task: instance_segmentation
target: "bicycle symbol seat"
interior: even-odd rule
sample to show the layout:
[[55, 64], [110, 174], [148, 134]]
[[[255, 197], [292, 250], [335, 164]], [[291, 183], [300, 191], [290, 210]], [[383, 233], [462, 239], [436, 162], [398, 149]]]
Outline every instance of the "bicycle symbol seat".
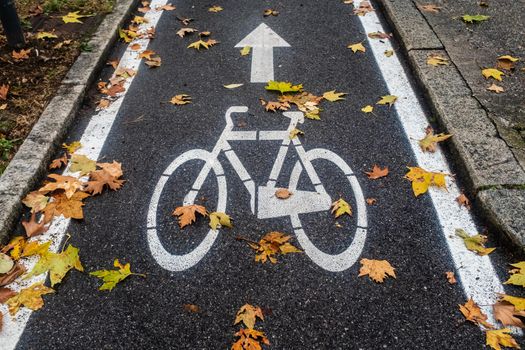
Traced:
[[[290, 139], [289, 134], [298, 124], [304, 122], [304, 114], [298, 111], [284, 112], [284, 116], [291, 120], [287, 130], [235, 131], [231, 113], [246, 113], [249, 108], [242, 106], [232, 106], [225, 113], [226, 125], [219, 139], [211, 152], [203, 149], [192, 149], [177, 157], [165, 170], [157, 183], [150, 202], [147, 220], [147, 238], [150, 250], [159, 265], [170, 271], [183, 271], [197, 264], [210, 250], [218, 235], [218, 230], [211, 229], [197, 247], [188, 253], [180, 255], [169, 253], [161, 243], [157, 229], [157, 214], [160, 197], [168, 180], [179, 167], [187, 162], [198, 160], [205, 163], [182, 201], [183, 206], [193, 204], [206, 179], [212, 171], [217, 181], [218, 197], [216, 211], [226, 213], [227, 201], [227, 187], [226, 176], [218, 159], [219, 154], [223, 153], [250, 194], [250, 206], [252, 213], [260, 219], [266, 219], [280, 217], [290, 217], [292, 226], [299, 244], [312, 261], [326, 270], [335, 272], [346, 270], [356, 262], [363, 250], [367, 231], [366, 205], [362, 191], [356, 177], [346, 162], [338, 155], [328, 149], [318, 148], [305, 151], [298, 137]], [[330, 210], [332, 201], [311, 162], [319, 159], [325, 160], [334, 164], [345, 176], [355, 199], [357, 223], [354, 237], [350, 244], [343, 252], [336, 254], [329, 254], [320, 250], [310, 241], [301, 222], [299, 215]], [[282, 141], [267, 182], [264, 186], [256, 186], [250, 175], [230, 145], [229, 141]], [[276, 184], [291, 143], [293, 145], [299, 158], [292, 169], [288, 189], [294, 194], [284, 201], [275, 197]], [[314, 187], [316, 191], [305, 191], [297, 189], [302, 172], [304, 171]]]

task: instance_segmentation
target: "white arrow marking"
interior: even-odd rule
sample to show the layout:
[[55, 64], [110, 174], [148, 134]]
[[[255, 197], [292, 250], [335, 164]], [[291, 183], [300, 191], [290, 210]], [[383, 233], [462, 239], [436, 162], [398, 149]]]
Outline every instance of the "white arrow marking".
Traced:
[[251, 80], [252, 83], [265, 83], [270, 80], [274, 80], [273, 49], [275, 47], [290, 47], [290, 45], [269, 27], [262, 22], [258, 27], [249, 34], [234, 47], [239, 48], [247, 46], [252, 47], [252, 53]]

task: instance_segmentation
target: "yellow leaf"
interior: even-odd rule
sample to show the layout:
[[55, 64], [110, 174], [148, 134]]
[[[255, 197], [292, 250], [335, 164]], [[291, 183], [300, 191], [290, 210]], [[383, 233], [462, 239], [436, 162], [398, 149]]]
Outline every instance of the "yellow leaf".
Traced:
[[51, 286], [61, 282], [69, 270], [73, 268], [79, 271], [83, 271], [83, 267], [80, 261], [78, 253], [79, 249], [69, 245], [65, 251], [57, 254], [49, 251], [43, 254], [40, 259], [31, 271], [27, 274], [26, 279], [32, 276], [36, 276], [49, 271]]
[[0, 274], [4, 274], [10, 271], [13, 267], [15, 263], [14, 262], [12, 258], [7, 255], [3, 253], [0, 253]]
[[525, 261], [523, 261], [510, 265], [517, 268], [510, 271], [511, 275], [510, 278], [503, 284], [509, 284], [518, 285], [524, 287], [525, 287]]
[[344, 100], [345, 98], [341, 97], [347, 94], [345, 93], [336, 93], [335, 89], [331, 91], [325, 92], [322, 97], [331, 102], [339, 101], [340, 100]]
[[291, 82], [281, 82], [270, 80], [265, 87], [266, 90], [273, 91], [278, 91], [282, 94], [286, 92], [301, 92], [303, 87], [302, 84], [294, 85], [293, 86]]
[[69, 154], [73, 154], [74, 152], [82, 147], [82, 145], [79, 141], [75, 141], [69, 144], [64, 143], [62, 144], [62, 148], [66, 149], [66, 150]]
[[440, 187], [446, 189], [445, 174], [441, 173], [433, 172], [429, 172], [421, 168], [417, 167], [408, 167], [409, 171], [404, 177], [412, 182], [412, 188], [414, 193], [416, 197], [427, 192], [428, 188], [432, 186]]
[[387, 260], [373, 260], [364, 258], [359, 261], [362, 265], [360, 269], [358, 277], [368, 275], [374, 282], [382, 283], [387, 276], [390, 276], [396, 279], [395, 270]]
[[493, 349], [497, 350], [501, 350], [501, 346], [514, 348], [519, 349], [520, 347], [516, 341], [511, 335], [511, 330], [506, 328], [502, 329], [496, 330], [490, 330], [486, 331], [486, 345], [489, 345]]
[[221, 212], [213, 212], [209, 214], [209, 218], [210, 220], [209, 225], [213, 230], [217, 230], [220, 227], [225, 227], [232, 228], [231, 218], [226, 214]]
[[350, 44], [346, 47], [353, 51], [353, 53], [360, 52], [366, 52], [366, 49], [361, 42], [359, 43], [354, 44]]
[[299, 129], [295, 128], [291, 130], [289, 134], [290, 139], [293, 139], [299, 135], [304, 135], [304, 132]]
[[456, 235], [463, 239], [465, 245], [468, 250], [476, 252], [480, 256], [488, 255], [496, 249], [494, 248], [487, 248], [483, 245], [487, 242], [487, 236], [478, 234], [471, 237], [467, 232], [462, 229], [456, 229]]
[[245, 56], [249, 55], [251, 50], [251, 46], [244, 46], [240, 51], [241, 56]]
[[21, 236], [14, 236], [7, 245], [2, 248], [2, 253], [6, 253], [9, 252], [11, 257], [15, 260], [16, 260], [20, 259], [22, 252], [22, 251], [26, 244], [25, 238]]
[[244, 85], [243, 83], [235, 83], [237, 84], [233, 84], [223, 85], [223, 86], [228, 89], [232, 89], [237, 88]]
[[500, 294], [499, 296], [502, 301], [506, 301], [510, 303], [514, 306], [517, 311], [525, 311], [525, 298], [512, 296], [504, 294]]
[[238, 310], [234, 324], [235, 325], [241, 322], [250, 329], [254, 328], [257, 317], [264, 322], [264, 316], [260, 307], [256, 306], [253, 306], [249, 304], [245, 304]]
[[16, 315], [20, 307], [24, 306], [32, 310], [38, 310], [45, 304], [41, 296], [47, 294], [54, 293], [54, 290], [48, 287], [43, 285], [43, 283], [36, 283], [29, 287], [21, 290], [17, 295], [7, 300], [6, 304], [8, 305], [9, 311], [12, 316]]
[[51, 32], [47, 32], [43, 31], [42, 32], [38, 32], [36, 36], [36, 39], [41, 39], [39, 40], [47, 39], [58, 38], [58, 36]]
[[497, 69], [492, 68], [482, 69], [482, 75], [487, 79], [492, 78], [498, 81], [502, 81], [501, 75], [502, 76], [503, 75], [504, 76], [505, 74], [499, 70]]
[[195, 222], [196, 220], [196, 213], [200, 213], [203, 217], [208, 215], [206, 208], [203, 206], [193, 204], [191, 205], [181, 206], [176, 208], [171, 215], [178, 216], [179, 220], [179, 224], [180, 228], [182, 228]]
[[392, 50], [386, 50], [385, 49], [384, 54], [386, 57], [390, 57], [394, 55], [394, 51]]
[[291, 235], [286, 235], [280, 232], [274, 231], [265, 235], [258, 243], [256, 242], [248, 241], [249, 246], [256, 251], [255, 261], [258, 262], [264, 263], [268, 260], [274, 264], [278, 262], [275, 256], [280, 254], [284, 255], [290, 253], [299, 253], [303, 252], [288, 242], [291, 238]]
[[377, 103], [377, 104], [382, 105], [387, 105], [391, 106], [396, 102], [397, 98], [397, 96], [391, 95], [385, 95], [387, 96], [382, 96], [381, 98]]
[[80, 172], [80, 175], [83, 176], [91, 172], [92, 171], [96, 170], [96, 162], [83, 155], [81, 155], [73, 154], [70, 161], [71, 162], [70, 166], [70, 170], [73, 172]]
[[100, 278], [104, 282], [99, 288], [99, 290], [107, 290], [111, 291], [117, 284], [126, 278], [131, 275], [135, 275], [143, 277], [147, 276], [143, 274], [135, 273], [131, 272], [129, 263], [122, 265], [117, 258], [114, 261], [114, 267], [118, 268], [118, 270], [101, 270], [90, 272], [90, 275]]
[[369, 105], [366, 106], [361, 109], [362, 112], [367, 113], [372, 113], [373, 111], [373, 106]]
[[49, 199], [50, 198], [37, 191], [33, 191], [28, 194], [27, 195], [21, 202], [29, 208], [31, 208], [31, 212], [39, 212], [43, 210], [47, 206]]
[[201, 39], [199, 40], [194, 42], [187, 46], [187, 48], [193, 48], [199, 50], [200, 50], [201, 47], [204, 47], [206, 49], [218, 43], [218, 42], [212, 39], [206, 40], [208, 41], [204, 41]]
[[220, 6], [216, 5], [213, 6], [208, 9], [209, 12], [212, 12], [216, 13], [221, 11], [224, 9]]
[[169, 102], [175, 105], [183, 105], [191, 103], [191, 96], [186, 94], [182, 94], [172, 97], [171, 101]]
[[62, 16], [62, 19], [64, 23], [84, 23], [78, 19], [80, 18], [95, 16], [92, 14], [84, 15], [80, 15], [79, 12], [81, 11], [76, 11], [74, 12], [70, 12], [66, 15]]
[[335, 215], [335, 219], [345, 214], [347, 214], [352, 217], [352, 209], [350, 205], [342, 198], [340, 198], [340, 199], [332, 203], [332, 210], [331, 212]]
[[441, 133], [436, 135], [434, 134], [432, 129], [428, 129], [426, 136], [422, 139], [418, 141], [420, 146], [423, 151], [431, 152], [435, 152], [437, 143], [446, 140], [452, 136], [453, 135]]
[[127, 43], [129, 43], [134, 39], [129, 35], [129, 31], [124, 30], [120, 28], [118, 29], [119, 37], [123, 41]]
[[488, 317], [484, 314], [476, 303], [470, 298], [469, 298], [467, 302], [463, 305], [458, 305], [461, 312], [465, 318], [465, 319], [478, 325], [482, 325], [487, 328], [493, 328], [493, 325], [487, 322]]
[[519, 59], [511, 56], [509, 55], [505, 55], [497, 58], [497, 68], [508, 70], [510, 70], [514, 69], [515, 65], [515, 63], [520, 60]]
[[44, 243], [40, 244], [41, 243], [37, 241], [33, 241], [28, 243], [23, 247], [23, 250], [21, 256], [22, 257], [26, 257], [34, 255], [38, 255], [42, 256], [46, 254], [49, 250], [50, 245], [52, 241], [48, 241]]
[[438, 54], [430, 54], [427, 58], [427, 64], [430, 65], [436, 66], [443, 65], [449, 65], [449, 60], [446, 58], [445, 58]]

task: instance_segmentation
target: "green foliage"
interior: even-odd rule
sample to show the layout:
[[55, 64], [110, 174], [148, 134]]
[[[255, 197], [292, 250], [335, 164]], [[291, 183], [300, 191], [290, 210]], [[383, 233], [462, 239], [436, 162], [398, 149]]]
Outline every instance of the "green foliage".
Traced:
[[9, 155], [11, 151], [15, 146], [15, 142], [11, 140], [8, 140], [4, 138], [0, 138], [0, 159], [3, 160], [8, 160]]

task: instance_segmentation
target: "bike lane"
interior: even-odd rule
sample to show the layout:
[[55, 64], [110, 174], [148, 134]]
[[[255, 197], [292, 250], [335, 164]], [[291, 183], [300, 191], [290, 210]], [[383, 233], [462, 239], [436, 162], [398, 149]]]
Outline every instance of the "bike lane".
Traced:
[[[99, 281], [82, 273], [71, 273], [41, 311], [32, 314], [16, 348], [142, 348], [213, 349], [230, 347], [238, 327], [232, 327], [236, 312], [245, 302], [263, 307], [267, 318], [260, 324], [275, 349], [471, 348], [480, 348], [485, 339], [474, 325], [465, 324], [457, 308], [469, 296], [485, 297], [501, 287], [492, 274], [489, 259], [474, 256], [453, 239], [447, 219], [459, 215], [455, 222], [473, 228], [469, 216], [439, 202], [454, 200], [454, 183], [449, 194], [437, 189], [415, 199], [405, 175], [407, 166], [426, 166], [430, 170], [441, 171], [439, 154], [426, 159], [412, 149], [409, 137], [421, 136], [426, 125], [406, 111], [418, 114], [420, 107], [409, 85], [403, 84], [405, 71], [378, 55], [390, 45], [365, 37], [378, 22], [373, 13], [362, 18], [351, 15], [352, 7], [341, 3], [323, 4], [312, 0], [282, 4], [229, 1], [222, 4], [223, 12], [210, 13], [207, 5], [181, 1], [174, 12], [163, 12], [156, 27], [157, 36], [147, 47], [159, 54], [163, 62], [160, 68], [148, 69], [143, 63], [123, 97], [112, 124], [106, 112], [102, 113], [102, 130], [109, 133], [105, 140], [94, 132], [93, 148], [102, 147], [98, 159], [121, 161], [127, 182], [122, 189], [85, 204], [85, 221], [69, 223], [70, 243], [79, 248], [85, 270], [108, 269], [114, 258], [131, 263], [134, 271], [147, 274], [147, 278], [130, 278], [109, 293], [96, 291]], [[386, 259], [395, 267], [397, 277], [378, 285], [366, 277], [358, 277], [359, 261], [343, 271], [328, 271], [311, 260], [307, 254], [293, 254], [279, 257], [277, 265], [254, 263], [254, 251], [235, 236], [257, 241], [268, 231], [281, 231], [293, 236], [291, 243], [301, 248], [289, 217], [259, 219], [250, 210], [250, 195], [229, 158], [222, 152], [217, 159], [223, 168], [228, 197], [220, 196], [216, 178], [210, 172], [196, 198], [212, 212], [221, 200], [226, 200], [226, 213], [233, 217], [234, 229], [221, 229], [211, 248], [196, 265], [181, 271], [167, 271], [148, 242], [148, 219], [152, 195], [167, 167], [183, 153], [195, 149], [213, 150], [226, 126], [225, 112], [232, 106], [247, 106], [248, 112], [231, 114], [236, 131], [286, 130], [290, 121], [279, 113], [265, 112], [258, 99], [275, 100], [275, 95], [264, 90], [264, 83], [251, 83], [253, 53], [242, 57], [236, 45], [263, 22], [291, 46], [273, 49], [274, 80], [302, 83], [306, 91], [319, 95], [331, 89], [348, 93], [344, 101], [322, 104], [321, 120], [307, 120], [298, 126], [306, 135], [300, 139], [305, 151], [321, 148], [332, 151], [351, 167], [365, 198], [377, 198], [377, 204], [366, 207], [366, 238], [357, 258]], [[345, 173], [327, 159], [313, 159], [312, 164], [331, 199], [346, 198], [356, 212], [352, 217], [337, 220], [327, 211], [299, 215], [301, 226], [314, 245], [330, 255], [344, 252], [359, 232], [357, 218], [363, 211]], [[203, 167], [205, 162], [191, 159], [170, 175], [159, 197], [155, 228], [163, 248], [173, 254], [185, 254], [196, 248], [208, 233], [207, 220], [198, 220], [196, 224], [181, 230], [171, 212], [180, 205]], [[256, 185], [265, 185], [282, 141], [230, 141], [230, 145]], [[175, 32], [182, 27], [176, 15], [197, 19], [188, 26], [210, 31], [219, 44], [201, 52], [186, 48], [196, 37], [179, 38]], [[280, 176], [276, 179], [278, 187], [288, 187], [293, 167], [300, 158], [291, 145]], [[68, 142], [85, 137], [93, 110], [86, 108], [79, 117], [79, 125], [69, 133]], [[387, 177], [373, 181], [364, 174], [375, 164], [391, 169]], [[394, 108], [375, 106], [381, 96], [402, 92]], [[191, 95], [193, 103], [176, 107], [168, 103], [172, 96], [184, 93]], [[311, 191], [315, 188], [302, 171], [297, 189]], [[460, 284], [448, 285], [443, 274], [451, 270], [461, 277]], [[346, 45], [362, 41], [368, 52], [353, 54]], [[263, 18], [262, 12], [271, 6], [280, 11], [279, 16]], [[491, 259], [502, 266], [509, 258], [498, 251]], [[183, 304], [197, 304], [201, 313], [187, 313]], [[365, 105], [375, 105], [373, 116], [360, 112]], [[243, 87], [227, 90], [223, 84], [244, 83]], [[112, 58], [123, 50], [117, 47]], [[463, 262], [480, 266], [463, 266]]]

